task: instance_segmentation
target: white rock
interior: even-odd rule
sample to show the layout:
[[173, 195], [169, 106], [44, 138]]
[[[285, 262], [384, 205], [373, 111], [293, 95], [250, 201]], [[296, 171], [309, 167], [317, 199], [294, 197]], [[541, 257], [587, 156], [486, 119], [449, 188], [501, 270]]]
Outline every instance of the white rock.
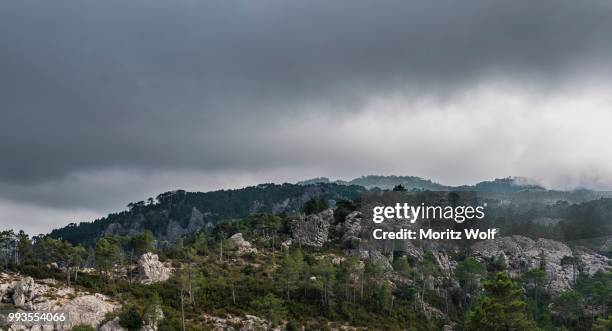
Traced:
[[579, 256], [585, 266], [585, 272], [592, 274], [599, 270], [609, 270], [608, 258], [585, 250], [577, 250], [576, 254], [567, 246], [563, 243], [548, 239], [540, 239], [536, 241], [523, 236], [503, 237], [493, 240], [479, 242], [472, 246], [472, 250], [476, 258], [481, 260], [501, 257], [505, 257], [509, 273], [513, 277], [517, 277], [528, 270], [540, 267], [543, 257], [549, 282], [546, 287], [554, 294], [564, 289], [570, 288], [573, 282], [574, 276], [572, 267], [567, 265], [561, 265], [562, 259], [567, 256]]
[[33, 295], [34, 282], [33, 278], [29, 277], [25, 277], [13, 285], [13, 289], [12, 300], [14, 305], [19, 308], [31, 308], [31, 302]]
[[80, 292], [76, 292], [73, 288], [52, 286], [42, 283], [37, 283], [30, 277], [21, 278], [16, 281], [12, 281], [9, 287], [4, 286], [9, 279], [0, 276], [1, 288], [6, 288], [6, 291], [11, 293], [11, 300], [17, 300], [19, 307], [25, 310], [42, 311], [59, 311], [69, 313], [69, 320], [63, 323], [59, 322], [39, 327], [33, 324], [29, 325], [28, 324], [12, 326], [11, 330], [70, 330], [74, 325], [85, 324], [96, 327], [105, 319], [106, 315], [121, 307], [120, 305], [109, 298], [101, 294], [92, 294]]
[[139, 258], [138, 263], [139, 277], [139, 281], [144, 284], [150, 284], [165, 281], [171, 277], [172, 269], [170, 266], [159, 261], [158, 255], [149, 252], [144, 254]]
[[328, 209], [316, 214], [314, 214], [299, 218], [298, 220], [294, 220], [291, 229], [293, 238], [301, 245], [317, 247], [321, 247], [329, 240], [329, 229], [333, 220], [333, 209]]
[[98, 331], [128, 331], [126, 328], [122, 327], [119, 323], [119, 319], [118, 317], [104, 324], [98, 328]]
[[252, 246], [250, 242], [246, 241], [243, 237], [242, 233], [236, 233], [229, 238], [229, 240], [231, 244], [237, 251], [238, 255], [243, 255], [253, 253], [257, 253], [257, 249], [253, 247]]

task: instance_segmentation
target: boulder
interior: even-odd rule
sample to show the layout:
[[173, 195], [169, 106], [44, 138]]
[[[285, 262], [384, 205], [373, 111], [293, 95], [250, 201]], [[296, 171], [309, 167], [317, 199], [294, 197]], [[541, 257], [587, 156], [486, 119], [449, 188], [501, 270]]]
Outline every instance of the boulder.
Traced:
[[288, 250], [292, 244], [293, 243], [292, 239], [289, 239], [285, 240], [285, 241], [281, 243], [281, 249], [284, 250]]
[[122, 327], [119, 323], [119, 319], [117, 316], [116, 318], [112, 320], [107, 322], [98, 328], [98, 331], [128, 331], [126, 328]]
[[291, 229], [292, 237], [301, 245], [316, 247], [321, 247], [329, 240], [329, 229], [333, 221], [333, 209], [328, 209], [319, 213], [306, 216], [293, 221]]
[[253, 253], [257, 253], [257, 249], [253, 247], [252, 246], [250, 242], [246, 241], [243, 237], [242, 233], [236, 233], [229, 238], [229, 240], [233, 248], [237, 251], [238, 255], [243, 255]]
[[13, 285], [12, 301], [15, 306], [19, 308], [26, 308], [31, 309], [31, 302], [33, 297], [34, 283], [33, 278], [29, 277], [25, 277]]
[[95, 326], [99, 325], [105, 318], [108, 313], [112, 312], [119, 307], [116, 303], [112, 301], [107, 297], [101, 294], [89, 294], [78, 296], [62, 305], [60, 309], [69, 313], [72, 325], [87, 324]]
[[[45, 325], [39, 328], [34, 323], [11, 326], [11, 330], [70, 330], [73, 326], [81, 324], [91, 325], [95, 327], [99, 326], [108, 314], [118, 309], [120, 305], [103, 294], [93, 294], [75, 291], [74, 288], [62, 286], [50, 286], [43, 280], [36, 282], [30, 277], [15, 277], [0, 277], [1, 284], [11, 296], [5, 296], [5, 303], [13, 304], [17, 307], [25, 310], [40, 311], [60, 311], [68, 313], [70, 317], [68, 321]], [[6, 281], [10, 281], [9, 285], [5, 287]]]
[[355, 211], [347, 215], [344, 222], [340, 223], [336, 226], [336, 231], [342, 235], [342, 241], [347, 242], [345, 241], [359, 240], [361, 235], [362, 227], [362, 215], [360, 211]]
[[162, 263], [159, 259], [158, 255], [149, 252], [144, 254], [139, 258], [138, 263], [139, 277], [139, 281], [144, 284], [150, 284], [165, 281], [169, 279], [171, 275], [172, 269], [169, 265]]

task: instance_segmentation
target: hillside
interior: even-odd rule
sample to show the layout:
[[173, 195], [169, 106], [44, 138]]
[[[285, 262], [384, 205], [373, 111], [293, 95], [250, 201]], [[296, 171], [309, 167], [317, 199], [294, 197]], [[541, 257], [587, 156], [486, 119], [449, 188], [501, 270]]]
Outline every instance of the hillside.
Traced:
[[[600, 199], [577, 204], [560, 203], [533, 206], [499, 203], [492, 206], [486, 226], [499, 226], [505, 236], [491, 240], [463, 242], [405, 240], [389, 245], [368, 239], [371, 222], [365, 222], [357, 203], [341, 202], [333, 208], [303, 206], [310, 212], [289, 216], [285, 214], [255, 213], [243, 218], [219, 220], [215, 225], [184, 236], [171, 245], [162, 245], [148, 232], [122, 236], [103, 236], [89, 249], [46, 237], [31, 240], [23, 233], [0, 237], [0, 259], [5, 273], [0, 275], [0, 294], [4, 307], [41, 310], [52, 305], [80, 317], [59, 330], [91, 330], [75, 323], [90, 325], [104, 331], [154, 330], [162, 331], [197, 330], [401, 330], [407, 327], [416, 330], [492, 330], [504, 318], [513, 330], [604, 330], [609, 323], [606, 312], [611, 303], [612, 269], [609, 244], [593, 249], [545, 237], [557, 234], [546, 225], [533, 224], [529, 218], [556, 218], [559, 231], [579, 237], [600, 236], [611, 231], [612, 199]], [[196, 209], [189, 193], [180, 191], [161, 195], [159, 205], [184, 204]], [[427, 192], [407, 192], [417, 198], [440, 197], [448, 200], [454, 194]], [[276, 190], [280, 187], [267, 185], [254, 190]], [[154, 208], [137, 203], [128, 214], [139, 208]], [[499, 312], [511, 310], [510, 317]]]
[[140, 233], [145, 230], [151, 231], [159, 240], [171, 242], [182, 236], [196, 231], [206, 226], [212, 226], [220, 220], [242, 218], [254, 213], [261, 212], [276, 214], [283, 213], [293, 214], [299, 212], [307, 201], [314, 198], [327, 200], [333, 203], [340, 200], [355, 200], [365, 190], [360, 186], [350, 185], [326, 184], [305, 186], [284, 183], [286, 184], [265, 184], [233, 190], [221, 190], [209, 192], [188, 192], [181, 190], [163, 193], [154, 198], [129, 204], [129, 210], [111, 214], [106, 217], [90, 222], [72, 223], [63, 228], [52, 230], [50, 237], [66, 240], [74, 244], [81, 243], [92, 243], [102, 235], [131, 235]]
[[357, 201], [363, 192], [370, 190], [389, 189], [400, 184], [410, 191], [439, 191], [476, 192], [481, 199], [488, 199], [497, 204], [504, 203], [504, 210], [514, 205], [521, 206], [518, 210], [538, 210], [531, 212], [527, 218], [521, 218], [519, 224], [536, 219], [535, 215], [542, 214], [542, 206], [553, 206], [559, 201], [575, 204], [611, 197], [612, 193], [586, 190], [570, 191], [558, 191], [548, 190], [536, 185], [518, 183], [512, 178], [508, 178], [455, 187], [444, 186], [418, 177], [406, 176], [363, 176], [347, 182], [335, 181], [322, 177], [294, 184], [262, 184], [240, 189], [205, 192], [188, 192], [180, 190], [163, 193], [147, 200], [128, 204], [128, 210], [112, 214], [92, 222], [72, 223], [64, 227], [54, 230], [49, 234], [53, 238], [67, 240], [72, 243], [90, 244], [103, 235], [134, 235], [147, 230], [151, 231], [158, 240], [170, 243], [181, 237], [207, 227], [213, 227], [219, 220], [243, 218], [256, 213], [285, 214], [293, 215], [301, 212], [306, 202], [312, 199], [322, 199], [333, 205], [340, 200]]

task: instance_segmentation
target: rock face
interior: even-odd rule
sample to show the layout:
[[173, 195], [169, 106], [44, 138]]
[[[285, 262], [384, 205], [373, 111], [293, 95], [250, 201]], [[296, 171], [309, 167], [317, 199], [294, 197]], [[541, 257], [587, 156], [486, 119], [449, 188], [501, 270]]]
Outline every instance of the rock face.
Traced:
[[236, 233], [229, 238], [229, 240], [231, 244], [236, 250], [238, 254], [239, 255], [243, 255], [253, 253], [257, 253], [257, 249], [253, 247], [252, 246], [250, 242], [246, 241], [243, 237], [242, 233]]
[[575, 279], [574, 268], [570, 265], [562, 263], [563, 258], [577, 256], [582, 260], [585, 266], [583, 271], [592, 274], [600, 270], [608, 270], [610, 266], [606, 257], [584, 250], [573, 251], [563, 243], [548, 239], [539, 239], [535, 241], [529, 238], [521, 236], [510, 236], [492, 240], [480, 242], [471, 247], [476, 258], [482, 260], [505, 259], [510, 276], [517, 277], [527, 271], [538, 267], [544, 262], [549, 281], [547, 288], [553, 293], [569, 288]]
[[149, 252], [144, 254], [139, 258], [138, 263], [139, 277], [139, 281], [144, 284], [150, 284], [165, 281], [169, 279], [171, 275], [172, 269], [170, 266], [159, 261], [158, 255]]
[[100, 331], [128, 331], [126, 328], [122, 327], [119, 323], [119, 319], [117, 316], [116, 318], [104, 324], [97, 329]]
[[272, 330], [279, 331], [283, 329], [280, 327], [272, 328], [267, 321], [259, 317], [251, 315], [237, 316], [229, 315], [225, 317], [221, 317], [205, 314], [203, 318], [210, 330], [218, 331], [255, 330]]
[[[196, 232], [206, 226], [209, 214], [207, 213], [203, 213], [196, 208], [192, 207], [191, 215], [187, 225], [183, 226], [174, 220], [168, 218], [168, 211], [161, 211], [159, 216], [168, 220], [165, 229], [154, 234], [161, 245], [168, 245], [174, 242], [181, 237], [190, 233]], [[140, 234], [145, 230], [146, 216], [141, 213], [135, 213], [133, 222], [128, 224], [110, 223], [104, 231], [104, 235], [113, 236], [111, 235], [131, 236]]]
[[600, 270], [605, 270], [610, 271], [612, 268], [610, 264], [611, 260], [607, 257], [603, 255], [598, 254], [594, 252], [584, 248], [578, 248], [574, 251], [574, 255], [580, 259], [582, 263], [582, 271], [590, 275], [596, 274], [595, 273]]
[[33, 297], [34, 281], [32, 277], [26, 277], [14, 284], [13, 288], [12, 299], [14, 305], [19, 308], [26, 308], [31, 309], [31, 302]]
[[69, 312], [73, 325], [84, 324], [98, 325], [104, 319], [106, 314], [118, 308], [119, 306], [113, 302], [110, 301], [105, 295], [95, 293], [87, 295], [79, 296], [67, 302], [61, 309]]
[[281, 243], [281, 246], [282, 250], [288, 250], [291, 246], [293, 242], [292, 239], [289, 239], [285, 240], [285, 241]]
[[329, 229], [333, 221], [333, 209], [328, 209], [319, 213], [306, 216], [293, 221], [292, 228], [292, 237], [296, 240], [299, 245], [318, 247], [322, 247], [328, 240], [329, 234]]
[[337, 225], [336, 229], [342, 234], [342, 240], [345, 241], [354, 240], [358, 240], [360, 236], [362, 229], [362, 215], [360, 211], [355, 211], [347, 215], [344, 222]]
[[118, 303], [101, 294], [93, 294], [82, 292], [78, 292], [69, 287], [59, 287], [51, 281], [40, 280], [36, 282], [30, 277], [22, 278], [18, 276], [6, 274], [0, 274], [0, 287], [5, 291], [2, 302], [8, 304], [12, 304], [21, 309], [37, 311], [60, 311], [69, 313], [69, 322], [58, 322], [54, 325], [46, 325], [42, 328], [34, 328], [34, 325], [25, 324], [21, 325], [13, 325], [10, 330], [70, 330], [74, 325], [85, 324], [97, 327], [105, 318], [106, 314], [114, 311], [121, 307]]

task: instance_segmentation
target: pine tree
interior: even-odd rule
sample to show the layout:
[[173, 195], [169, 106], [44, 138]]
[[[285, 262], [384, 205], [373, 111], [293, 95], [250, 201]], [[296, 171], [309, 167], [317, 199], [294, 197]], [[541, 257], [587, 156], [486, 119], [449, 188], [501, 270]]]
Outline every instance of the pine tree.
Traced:
[[509, 278], [504, 272], [497, 273], [495, 280], [485, 281], [483, 285], [486, 293], [469, 311], [466, 318], [465, 325], [465, 330], [487, 330], [498, 331], [507, 330], [539, 330], [532, 319], [530, 320], [527, 313], [527, 305], [522, 299], [522, 292], [520, 286]]

